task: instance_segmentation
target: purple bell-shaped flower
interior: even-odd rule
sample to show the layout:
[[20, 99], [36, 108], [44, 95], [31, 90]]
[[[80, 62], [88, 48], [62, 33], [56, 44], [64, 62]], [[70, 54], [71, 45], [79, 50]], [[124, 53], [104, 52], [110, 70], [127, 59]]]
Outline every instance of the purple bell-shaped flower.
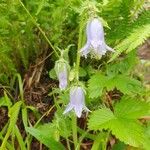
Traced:
[[99, 19], [97, 18], [95, 18], [91, 20], [87, 23], [86, 31], [87, 39], [87, 41], [85, 45], [80, 51], [82, 56], [85, 56], [83, 57], [87, 58], [87, 54], [90, 53], [95, 57], [97, 58], [101, 58], [102, 55], [106, 55], [104, 54], [108, 51], [110, 51], [114, 52], [114, 50], [108, 46], [105, 42], [104, 35], [104, 31], [103, 26]]
[[58, 60], [55, 64], [55, 69], [57, 77], [59, 81], [59, 88], [62, 90], [66, 89], [68, 84], [68, 67], [67, 63], [63, 60]]
[[82, 112], [83, 110], [88, 111], [90, 110], [85, 106], [85, 93], [83, 88], [79, 86], [73, 86], [70, 90], [70, 101], [63, 114], [65, 114], [72, 110], [73, 108], [74, 110], [74, 111], [78, 118], [80, 118], [82, 114]]

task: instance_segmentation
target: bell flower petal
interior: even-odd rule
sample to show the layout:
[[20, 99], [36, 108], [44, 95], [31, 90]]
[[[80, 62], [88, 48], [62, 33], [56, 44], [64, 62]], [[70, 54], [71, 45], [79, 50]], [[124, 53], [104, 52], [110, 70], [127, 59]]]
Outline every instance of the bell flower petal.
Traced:
[[98, 18], [95, 18], [93, 19], [87, 23], [86, 31], [87, 41], [84, 47], [80, 49], [81, 56], [84, 56], [86, 59], [88, 53], [92, 53], [92, 55], [93, 55], [97, 58], [101, 58], [101, 56], [106, 54], [107, 51], [111, 51], [114, 52], [114, 50], [108, 46], [105, 42], [104, 33], [103, 25], [102, 24]]
[[82, 114], [82, 112], [83, 110], [88, 111], [90, 110], [85, 106], [85, 93], [82, 87], [78, 86], [73, 86], [70, 90], [70, 101], [63, 114], [65, 114], [72, 110], [74, 110], [74, 111], [78, 118], [80, 118]]

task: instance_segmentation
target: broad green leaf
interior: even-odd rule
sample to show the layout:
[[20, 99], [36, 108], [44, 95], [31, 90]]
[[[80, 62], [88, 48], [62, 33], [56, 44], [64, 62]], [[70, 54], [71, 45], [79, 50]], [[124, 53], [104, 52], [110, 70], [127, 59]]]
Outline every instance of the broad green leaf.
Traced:
[[148, 113], [150, 109], [150, 107], [148, 103], [137, 99], [135, 99], [128, 97], [123, 97], [120, 101], [120, 102], [116, 104], [114, 110], [115, 108], [114, 114], [118, 117], [130, 119], [136, 119], [141, 117], [145, 115], [148, 115]]
[[[27, 132], [28, 132], [38, 140], [48, 147], [49, 149], [56, 150], [63, 150], [65, 149], [63, 145], [55, 140], [51, 134], [53, 131], [52, 132], [53, 128], [50, 129], [50, 130], [44, 127], [43, 129], [43, 127], [39, 127], [39, 129], [38, 129], [31, 127], [27, 127], [26, 130], [27, 128]], [[48, 127], [47, 124], [46, 126]]]
[[89, 81], [88, 82], [88, 87], [89, 97], [92, 98], [96, 98], [102, 95], [102, 92], [105, 87], [108, 91], [110, 90], [114, 90], [116, 88], [122, 92], [122, 93], [130, 95], [136, 94], [140, 94], [143, 90], [141, 83], [139, 81], [132, 78], [128, 76], [122, 75], [116, 75], [112, 77], [111, 76], [107, 76], [100, 74], [102, 73], [98, 73], [94, 75], [93, 75]]
[[136, 121], [129, 119], [124, 119], [115, 117], [111, 111], [109, 109], [103, 108], [104, 109], [97, 110], [92, 113], [89, 120], [89, 124], [88, 125], [89, 129], [94, 130], [100, 130], [104, 129], [107, 130], [111, 130], [112, 134], [116, 136], [119, 140], [124, 142], [127, 144], [137, 147], [141, 146], [144, 142], [145, 137], [144, 134], [142, 126]]
[[126, 150], [126, 146], [127, 147], [124, 143], [119, 141], [120, 142], [118, 142], [113, 146], [112, 150]]
[[88, 125], [89, 129], [94, 130], [101, 130], [105, 129], [106, 130], [110, 130], [114, 136], [115, 135], [120, 141], [126, 142], [125, 143], [135, 147], [147, 147], [148, 141], [146, 136], [144, 132], [144, 129], [142, 125], [137, 119], [138, 118], [144, 115], [146, 115], [148, 114], [149, 106], [146, 102], [136, 100], [128, 98], [129, 97], [125, 98], [123, 96], [123, 99], [121, 99], [121, 102], [117, 103], [115, 107], [114, 108], [114, 114], [110, 109], [106, 108], [103, 108], [92, 112], [89, 119]]
[[96, 98], [102, 95], [103, 88], [105, 87], [105, 84], [107, 80], [107, 77], [101, 74], [102, 73], [98, 73], [94, 75], [93, 75], [89, 81], [88, 82], [88, 89], [89, 97], [92, 98]]
[[140, 93], [142, 89], [141, 83], [137, 80], [134, 79], [127, 76], [121, 75], [116, 75], [115, 77], [111, 78], [108, 80], [106, 86], [108, 91], [109, 90], [114, 90], [112, 89], [116, 88], [122, 92], [122, 93], [132, 95], [130, 94]]
[[117, 119], [116, 118], [111, 110], [107, 108], [103, 108], [92, 112], [90, 116], [89, 123], [88, 125], [89, 129], [95, 130], [102, 129], [106, 129], [110, 128], [111, 124], [112, 124], [113, 120]]

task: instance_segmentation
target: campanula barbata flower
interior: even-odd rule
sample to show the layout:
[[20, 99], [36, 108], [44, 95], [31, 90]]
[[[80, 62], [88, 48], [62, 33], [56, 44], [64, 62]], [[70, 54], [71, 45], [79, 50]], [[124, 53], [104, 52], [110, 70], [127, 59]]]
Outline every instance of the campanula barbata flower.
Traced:
[[85, 106], [85, 92], [83, 88], [79, 86], [73, 86], [72, 88], [71, 86], [70, 93], [70, 101], [63, 114], [65, 114], [72, 110], [74, 110], [74, 111], [78, 118], [80, 118], [82, 114], [82, 112], [83, 110], [88, 111], [90, 110]]
[[108, 51], [110, 51], [114, 52], [114, 50], [108, 46], [105, 42], [104, 35], [104, 31], [103, 26], [101, 22], [98, 18], [94, 18], [88, 22], [87, 25], [86, 29], [87, 41], [85, 45], [80, 51], [82, 56], [85, 56], [83, 57], [87, 58], [87, 54], [90, 53], [95, 57], [97, 58], [101, 58], [102, 55], [106, 55], [104, 54]]
[[66, 89], [68, 84], [68, 65], [66, 61], [62, 59], [61, 59], [57, 61], [56, 60], [55, 66], [55, 70], [57, 77], [59, 81], [59, 88], [62, 90]]

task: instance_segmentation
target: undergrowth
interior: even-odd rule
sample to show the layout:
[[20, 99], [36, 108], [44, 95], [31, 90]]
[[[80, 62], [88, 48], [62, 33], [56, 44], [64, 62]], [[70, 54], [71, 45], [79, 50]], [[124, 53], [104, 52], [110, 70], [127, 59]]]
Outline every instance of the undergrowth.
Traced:
[[[43, 149], [59, 150], [63, 149], [74, 150], [83, 149], [100, 150], [113, 149], [111, 150], [140, 149], [149, 150], [150, 136], [150, 86], [146, 85], [141, 76], [136, 70], [137, 65], [141, 63], [137, 55], [137, 50], [150, 36], [150, 12], [148, 9], [148, 2], [145, 0], [98, 0], [34, 0], [1, 0], [0, 5], [0, 85], [2, 90], [0, 101], [0, 109], [6, 110], [9, 118], [0, 131], [0, 141], [1, 145], [0, 150], [13, 150], [17, 149], [26, 150], [34, 149], [32, 146], [35, 140], [40, 143], [38, 149], [42, 149], [42, 144], [44, 145]], [[103, 23], [106, 43], [113, 48], [115, 52], [108, 52], [98, 60], [88, 55], [87, 59], [80, 57], [80, 50], [86, 42], [86, 25], [93, 13]], [[85, 94], [85, 102], [89, 112], [83, 112], [81, 118], [76, 119], [77, 110], [71, 112], [67, 114], [63, 114], [69, 99], [69, 90], [76, 86], [79, 87], [80, 95]], [[38, 87], [41, 82], [45, 83], [50, 82], [49, 90], [45, 92], [40, 86], [41, 94], [43, 90], [48, 98], [49, 107], [44, 113], [40, 113], [38, 107], [30, 105], [27, 98], [26, 91], [30, 91], [31, 95], [33, 89]], [[67, 65], [67, 88], [57, 88], [57, 81], [59, 78], [60, 69], [62, 71], [62, 65]], [[52, 113], [48, 123], [42, 119]], [[61, 66], [57, 66], [60, 62]], [[55, 64], [56, 60], [58, 64]]]

